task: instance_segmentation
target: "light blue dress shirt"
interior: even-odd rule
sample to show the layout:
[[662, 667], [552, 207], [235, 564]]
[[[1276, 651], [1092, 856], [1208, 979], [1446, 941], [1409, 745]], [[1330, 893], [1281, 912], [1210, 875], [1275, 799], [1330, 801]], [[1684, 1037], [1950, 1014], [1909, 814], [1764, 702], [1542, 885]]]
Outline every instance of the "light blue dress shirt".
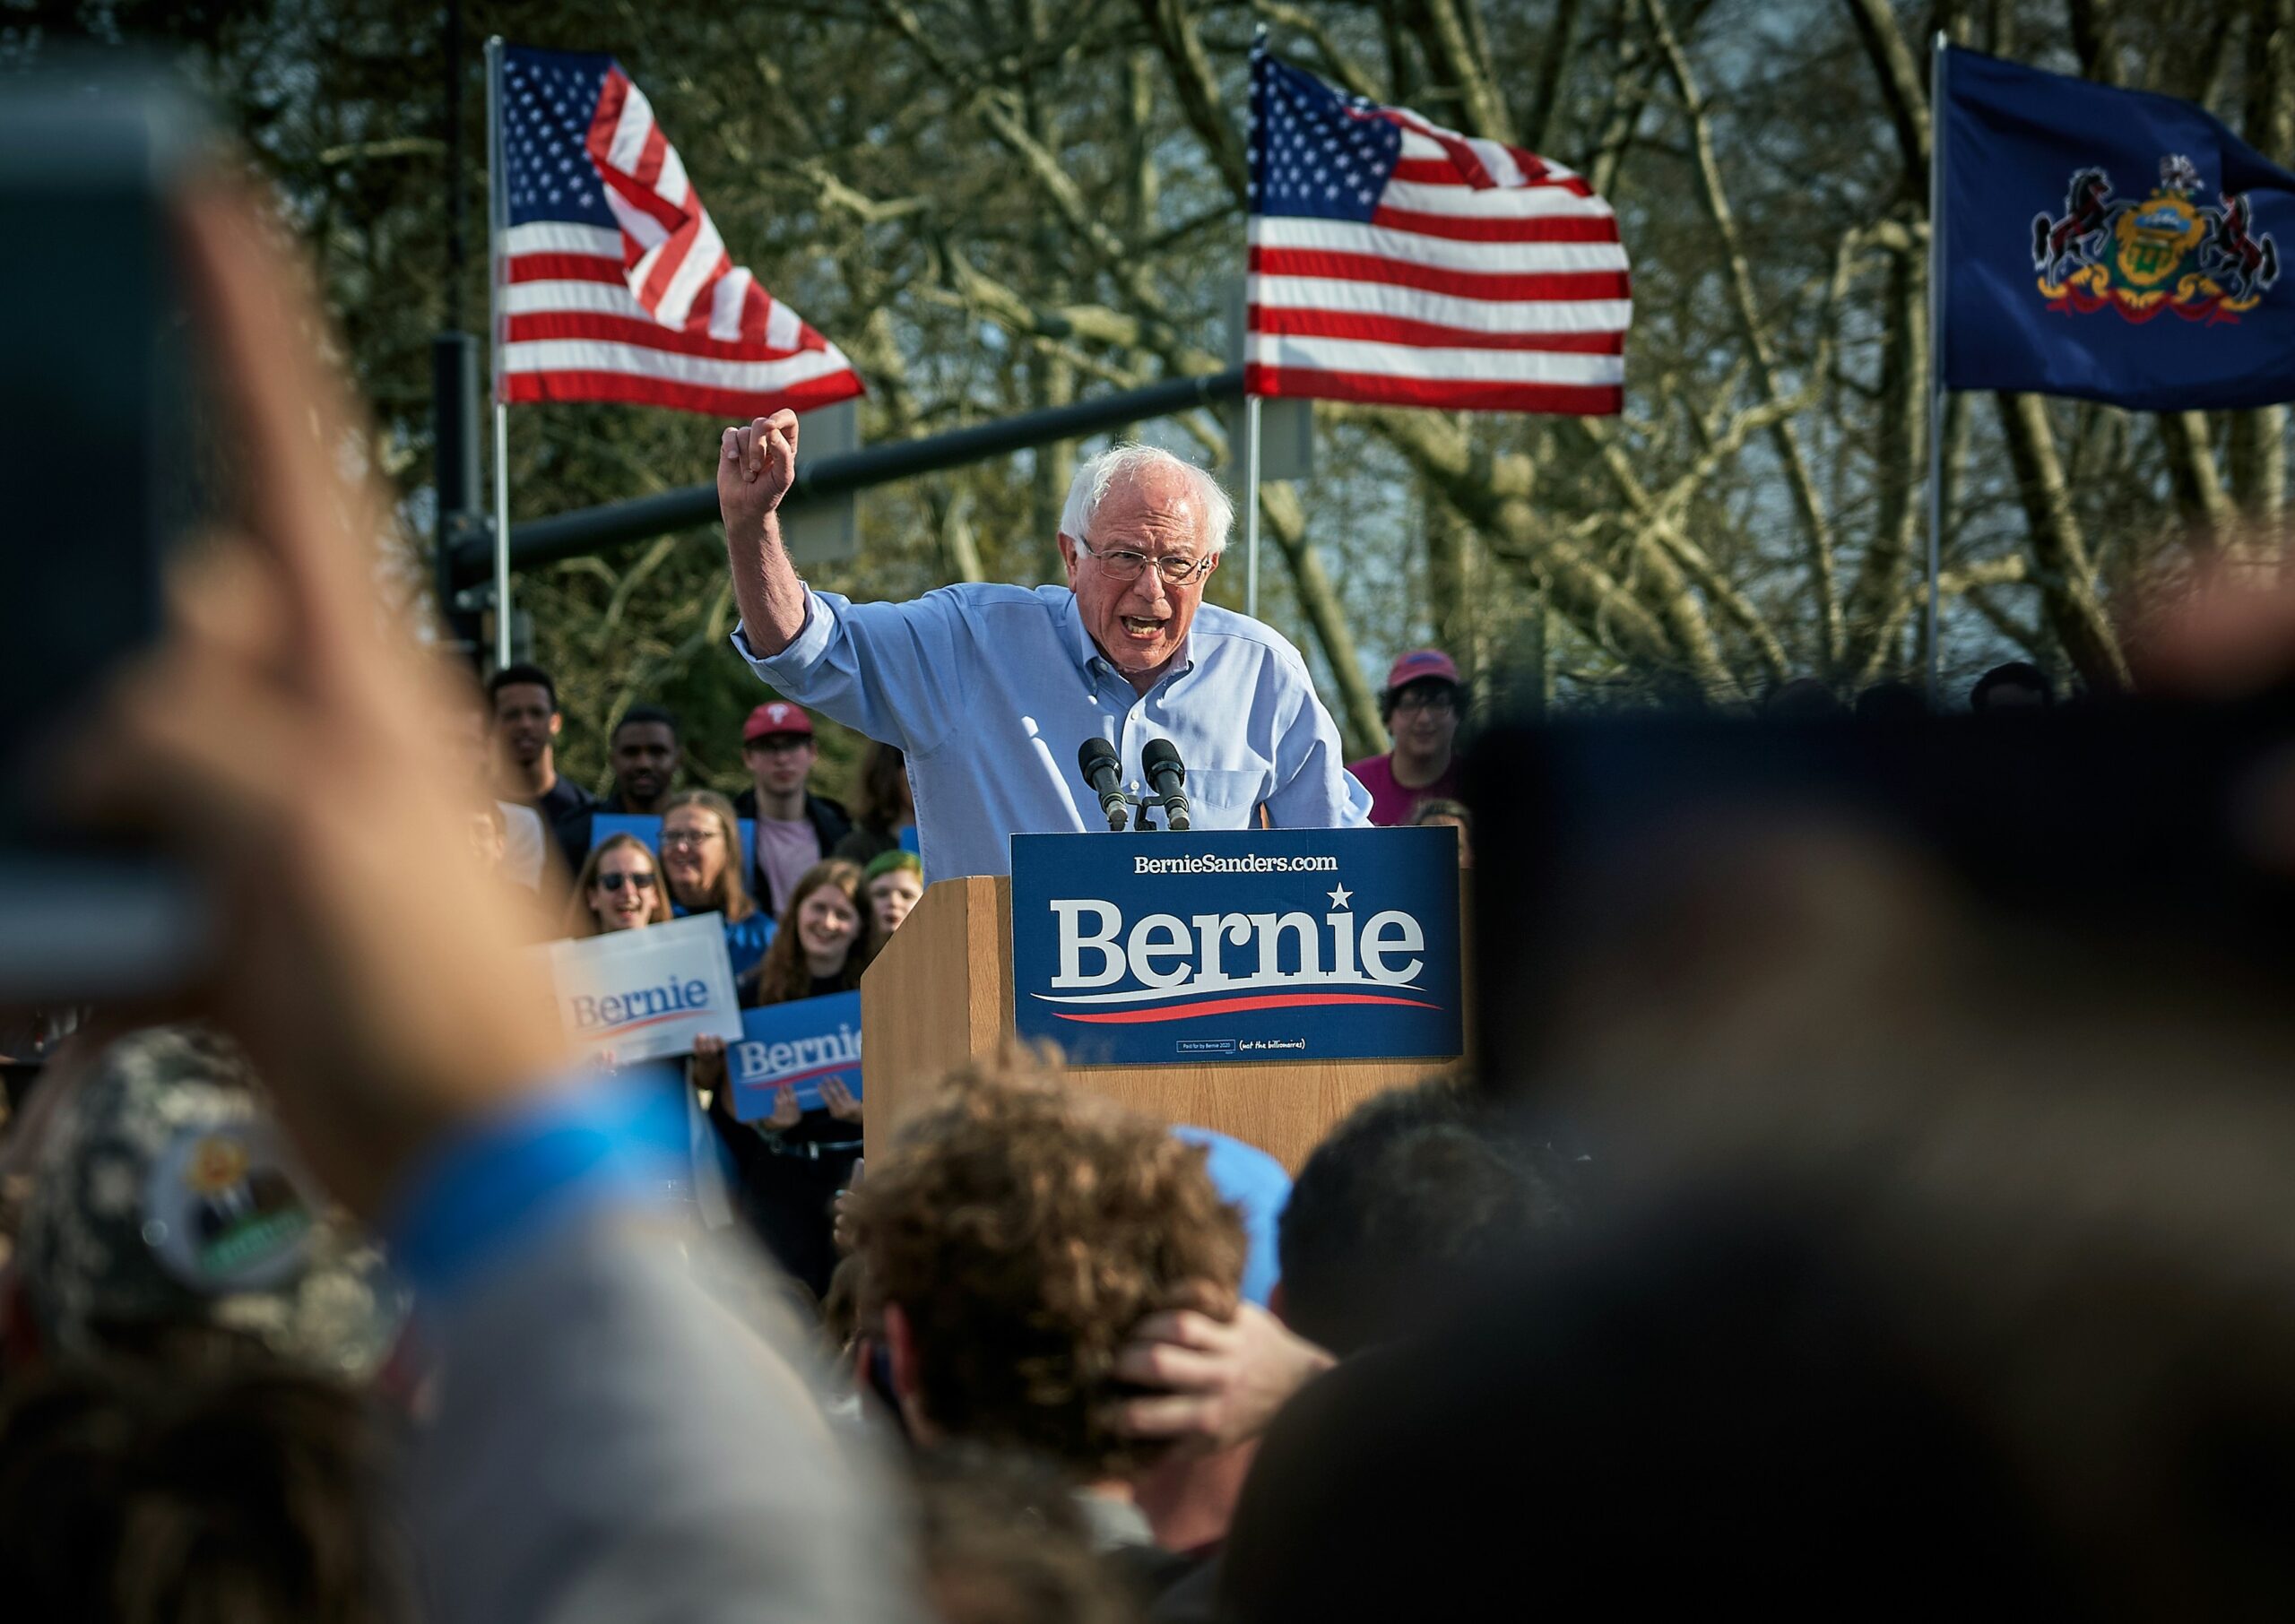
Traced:
[[1369, 795], [1345, 770], [1341, 740], [1297, 651], [1267, 625], [1208, 604], [1199, 607], [1185, 644], [1164, 677], [1143, 696], [1090, 641], [1070, 589], [974, 583], [942, 588], [911, 601], [853, 604], [839, 594], [809, 592], [806, 626], [787, 649], [771, 659], [756, 656], [738, 626], [732, 641], [753, 669], [788, 697], [905, 752], [915, 806], [925, 880], [1009, 872], [1009, 837], [1015, 833], [1107, 831], [1105, 819], [1077, 763], [1081, 742], [1097, 735], [1117, 748], [1128, 792], [1143, 796], [1141, 752], [1150, 739], [1169, 738], [1187, 767], [1186, 790], [1198, 831], [1255, 827], [1262, 804], [1275, 827], [1367, 826]]

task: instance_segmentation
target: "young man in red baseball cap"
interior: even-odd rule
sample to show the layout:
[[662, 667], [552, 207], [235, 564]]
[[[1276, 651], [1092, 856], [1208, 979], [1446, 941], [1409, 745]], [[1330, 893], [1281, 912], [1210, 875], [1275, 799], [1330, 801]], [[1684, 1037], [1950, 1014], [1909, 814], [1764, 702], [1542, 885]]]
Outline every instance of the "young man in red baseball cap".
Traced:
[[1381, 710], [1394, 743], [1389, 754], [1354, 762], [1348, 769], [1372, 795], [1371, 822], [1384, 826], [1408, 825], [1418, 804], [1425, 799], [1459, 799], [1459, 765], [1455, 747], [1466, 695], [1456, 664], [1446, 652], [1432, 648], [1406, 652], [1394, 661], [1381, 696]]
[[803, 708], [783, 699], [757, 705], [744, 725], [742, 756], [753, 783], [734, 799], [738, 814], [755, 819], [755, 859], [749, 885], [761, 904], [777, 920], [799, 877], [830, 854], [851, 828], [851, 818], [841, 802], [811, 793], [807, 786], [817, 756], [813, 721]]

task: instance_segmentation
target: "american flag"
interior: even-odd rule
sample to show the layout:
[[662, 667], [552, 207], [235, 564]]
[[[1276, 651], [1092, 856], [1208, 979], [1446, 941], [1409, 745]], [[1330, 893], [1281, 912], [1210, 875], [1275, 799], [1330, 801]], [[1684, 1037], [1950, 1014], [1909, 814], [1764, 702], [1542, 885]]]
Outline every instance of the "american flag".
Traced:
[[863, 386], [845, 357], [732, 260], [643, 94], [611, 56], [507, 47], [501, 52], [496, 389], [506, 402], [614, 400], [747, 419], [783, 408], [806, 410], [861, 393]]
[[1252, 57], [1246, 388], [1250, 393], [1440, 408], [1612, 416], [1623, 409], [1624, 342], [1631, 317], [1629, 268], [1612, 211], [1578, 175], [1519, 148], [1459, 135], [1408, 111], [1348, 96], [1260, 50]]

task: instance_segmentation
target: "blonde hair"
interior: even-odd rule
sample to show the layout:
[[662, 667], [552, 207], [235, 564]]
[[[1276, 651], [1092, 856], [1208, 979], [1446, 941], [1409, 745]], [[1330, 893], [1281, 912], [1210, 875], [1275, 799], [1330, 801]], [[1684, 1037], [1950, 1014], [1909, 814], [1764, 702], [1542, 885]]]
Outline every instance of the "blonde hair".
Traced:
[[[687, 807], [699, 808], [715, 818], [727, 848], [727, 858], [704, 904], [695, 906], [695, 911], [716, 911], [729, 924], [746, 919], [758, 910], [745, 884], [745, 862], [740, 843], [738, 816], [731, 801], [718, 791], [695, 788], [672, 795], [663, 805], [663, 848], [667, 845], [666, 819], [671, 813]], [[669, 885], [665, 873], [663, 885]]]

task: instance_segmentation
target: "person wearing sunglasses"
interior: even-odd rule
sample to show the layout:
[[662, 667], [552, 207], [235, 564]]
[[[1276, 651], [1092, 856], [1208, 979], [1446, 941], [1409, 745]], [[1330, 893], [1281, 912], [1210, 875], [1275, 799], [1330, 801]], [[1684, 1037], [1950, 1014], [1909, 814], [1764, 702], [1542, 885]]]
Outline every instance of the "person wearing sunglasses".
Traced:
[[634, 835], [620, 833], [602, 842], [588, 854], [578, 875], [567, 909], [565, 933], [569, 937], [585, 937], [667, 922], [672, 918], [670, 901], [652, 851]]
[[1142, 751], [1153, 739], [1168, 739], [1184, 761], [1194, 828], [1295, 827], [1359, 826], [1368, 823], [1369, 794], [1346, 773], [1338, 732], [1295, 648], [1269, 626], [1203, 600], [1233, 523], [1233, 505], [1209, 473], [1156, 447], [1123, 444], [1080, 463], [1069, 491], [1057, 539], [1066, 583], [1033, 588], [976, 583], [945, 587], [907, 602], [858, 604], [805, 586], [783, 545], [776, 509], [795, 479], [799, 419], [785, 410], [723, 433], [717, 481], [740, 623], [734, 648], [777, 693], [906, 753], [926, 884], [952, 876], [1007, 873], [1013, 833], [1104, 830], [1108, 824], [1078, 761], [1079, 745], [1095, 737], [1114, 744], [1127, 792], [1143, 794]]

